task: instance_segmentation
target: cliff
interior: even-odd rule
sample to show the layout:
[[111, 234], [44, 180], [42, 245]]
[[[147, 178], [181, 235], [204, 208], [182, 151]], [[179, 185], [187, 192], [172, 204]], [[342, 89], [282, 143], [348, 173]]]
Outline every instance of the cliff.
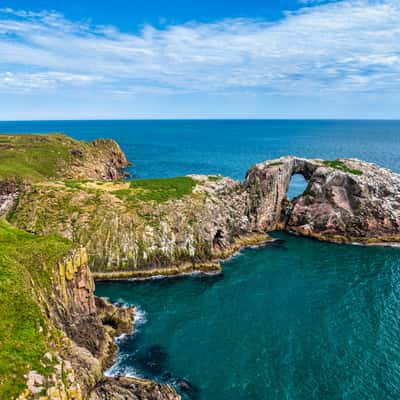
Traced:
[[96, 181], [74, 182], [45, 182], [32, 185], [20, 195], [18, 204], [10, 218], [11, 222], [25, 230], [42, 234], [55, 232], [86, 247], [89, 254], [91, 269], [96, 272], [96, 277], [143, 277], [161, 274], [168, 275], [195, 271], [220, 272], [219, 260], [230, 255], [242, 246], [265, 242], [269, 239], [261, 230], [255, 229], [248, 214], [250, 199], [240, 182], [228, 178], [194, 175], [185, 177], [124, 182], [118, 181], [110, 182]]
[[61, 179], [102, 179], [106, 180], [122, 178], [125, 174], [121, 170], [129, 165], [124, 154], [117, 143], [110, 139], [99, 139], [92, 142], [85, 142], [76, 140], [62, 134], [1, 135], [0, 136], [0, 181], [34, 182]]
[[113, 379], [104, 378], [102, 372], [113, 360], [116, 349], [113, 338], [116, 334], [131, 333], [134, 308], [117, 308], [105, 300], [94, 298], [94, 283], [87, 262], [87, 254], [83, 248], [76, 249], [69, 241], [53, 236], [41, 237], [18, 230], [0, 220], [0, 398], [4, 399], [77, 400], [89, 398], [98, 399], [113, 399], [114, 394], [124, 390], [130, 393], [128, 398], [157, 399], [176, 399], [180, 398], [170, 386], [154, 384], [158, 391], [154, 395], [149, 392], [150, 382], [126, 379], [120, 384]]
[[[367, 244], [386, 244], [400, 241], [400, 176], [387, 169], [357, 159], [340, 159], [332, 161], [322, 160], [310, 160], [293, 157], [285, 157], [280, 159], [257, 164], [247, 172], [245, 186], [251, 195], [253, 212], [256, 217], [256, 225], [261, 229], [270, 230], [276, 228], [286, 229], [291, 232], [324, 240], [347, 243], [356, 242]], [[291, 176], [297, 173], [302, 174], [308, 182], [305, 192], [291, 202], [287, 201], [286, 194]]]
[[[19, 228], [39, 234], [56, 233], [86, 248], [88, 252], [90, 268], [98, 279], [138, 277], [143, 278], [156, 275], [172, 275], [195, 272], [220, 272], [219, 261], [246, 245], [260, 244], [269, 240], [266, 232], [280, 229], [325, 240], [344, 242], [380, 243], [395, 242], [399, 240], [399, 176], [390, 171], [359, 160], [343, 159], [333, 161], [292, 157], [284, 157], [257, 164], [249, 170], [243, 183], [225, 177], [196, 175], [173, 178], [125, 181], [98, 179], [65, 179], [67, 172], [57, 178], [30, 182], [18, 194], [12, 193], [13, 186], [5, 185], [3, 207], [12, 204], [15, 197], [19, 200], [8, 214], [8, 219]], [[79, 174], [76, 170], [78, 164], [72, 164], [70, 175], [91, 177], [91, 171], [109, 169], [111, 157], [113, 165], [126, 165], [127, 161], [118, 148], [104, 157], [103, 150], [94, 164], [97, 168], [81, 167]], [[302, 174], [308, 182], [307, 190], [292, 202], [287, 199], [287, 191], [293, 174]], [[91, 147], [99, 147], [102, 141]]]
[[[257, 164], [249, 170], [243, 183], [225, 177], [196, 175], [175, 178], [123, 181], [123, 168], [129, 164], [117, 143], [109, 140], [98, 140], [91, 143], [79, 142], [62, 135], [0, 135], [0, 214], [20, 230], [0, 219], [0, 398], [39, 399], [138, 399], [171, 400], [180, 398], [172, 387], [140, 379], [102, 377], [102, 372], [112, 361], [116, 348], [112, 337], [131, 330], [133, 308], [119, 309], [104, 300], [95, 298], [93, 275], [101, 279], [183, 274], [196, 271], [217, 272], [221, 270], [219, 261], [244, 246], [264, 243], [269, 240], [266, 232], [280, 229], [329, 241], [371, 244], [390, 244], [400, 241], [400, 176], [388, 170], [356, 159], [323, 160], [286, 157]], [[286, 197], [292, 174], [302, 174], [308, 182], [305, 192], [290, 202]]]

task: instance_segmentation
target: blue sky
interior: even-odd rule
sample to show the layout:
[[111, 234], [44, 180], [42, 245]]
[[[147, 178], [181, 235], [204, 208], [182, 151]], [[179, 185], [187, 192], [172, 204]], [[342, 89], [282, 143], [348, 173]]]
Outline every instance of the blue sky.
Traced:
[[350, 0], [330, 1], [311, 0], [239, 1], [195, 1], [171, 0], [143, 1], [115, 0], [111, 2], [86, 0], [75, 2], [63, 0], [0, 1], [0, 120], [27, 119], [160, 118], [400, 118], [400, 0]]

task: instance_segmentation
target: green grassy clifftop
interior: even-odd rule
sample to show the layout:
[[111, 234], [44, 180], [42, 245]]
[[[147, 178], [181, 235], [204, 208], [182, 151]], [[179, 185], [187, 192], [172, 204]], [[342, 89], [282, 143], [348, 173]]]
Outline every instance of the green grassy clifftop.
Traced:
[[4, 221], [0, 219], [0, 399], [14, 399], [26, 386], [24, 375], [33, 369], [41, 374], [48, 375], [54, 371], [53, 362], [43, 363], [45, 353], [50, 350], [50, 342], [55, 342], [56, 331], [44, 316], [39, 305], [38, 296], [51, 296], [52, 274], [54, 266], [70, 251], [73, 245], [67, 240], [53, 236], [39, 237], [14, 228]]
[[[173, 274], [198, 270], [217, 273], [220, 269], [218, 260], [237, 250], [244, 237], [247, 244], [267, 239], [252, 231], [252, 222], [248, 214], [248, 197], [239, 182], [217, 176], [194, 176], [126, 181], [118, 179], [123, 176], [121, 168], [129, 164], [116, 142], [100, 140], [90, 143], [79, 142], [64, 135], [0, 135], [0, 213], [6, 213], [9, 221], [21, 229], [38, 234], [56, 233], [87, 248], [92, 271], [104, 273], [122, 272], [141, 277], [157, 274]], [[23, 180], [24, 184], [13, 191], [13, 186], [3, 185], [3, 206], [1, 178]]]
[[1, 134], [0, 139], [0, 180], [13, 179], [34, 182], [46, 180], [73, 178], [114, 179], [120, 177], [119, 169], [127, 166], [128, 162], [118, 145], [113, 140], [97, 140], [93, 142], [84, 142], [78, 141], [61, 134], [45, 134], [15, 135]]

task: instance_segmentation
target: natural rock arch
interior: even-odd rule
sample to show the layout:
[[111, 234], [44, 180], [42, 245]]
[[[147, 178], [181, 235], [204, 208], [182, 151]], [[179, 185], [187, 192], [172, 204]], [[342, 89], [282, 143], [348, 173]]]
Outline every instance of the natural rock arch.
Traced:
[[246, 173], [245, 186], [250, 195], [251, 209], [250, 213], [257, 228], [270, 230], [281, 228], [290, 204], [287, 198], [287, 194], [292, 176], [296, 174], [302, 175], [308, 183], [317, 168], [321, 166], [318, 162], [311, 160], [293, 157], [285, 157], [276, 160], [268, 161], [257, 164]]
[[[400, 176], [390, 171], [369, 163], [354, 159], [340, 159], [332, 161], [312, 160], [293, 157], [286, 157], [257, 164], [248, 171], [244, 185], [249, 194], [249, 214], [256, 229], [268, 231], [276, 229], [285, 229], [292, 232], [325, 240], [339, 242], [388, 243], [400, 241]], [[308, 182], [305, 192], [291, 202], [287, 200], [286, 195], [291, 176], [297, 173], [302, 174]]]

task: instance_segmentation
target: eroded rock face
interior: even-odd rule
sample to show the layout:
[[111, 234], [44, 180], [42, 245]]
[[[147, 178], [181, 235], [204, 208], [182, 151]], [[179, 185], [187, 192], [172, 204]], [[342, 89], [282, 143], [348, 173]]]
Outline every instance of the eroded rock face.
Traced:
[[57, 186], [37, 185], [24, 192], [20, 199], [13, 221], [20, 228], [38, 233], [57, 233], [86, 247], [88, 251], [92, 271], [99, 273], [128, 272], [139, 277], [161, 274], [168, 275], [184, 272], [189, 273], [197, 269], [205, 272], [220, 271], [218, 260], [238, 250], [241, 244], [256, 244], [268, 239], [254, 224], [249, 213], [250, 201], [249, 195], [240, 182], [229, 178], [197, 175], [191, 177], [196, 183], [191, 194], [164, 202], [144, 201], [133, 204], [116, 196], [114, 191], [126, 183], [109, 184], [96, 186], [96, 191], [90, 187], [79, 189], [70, 189], [61, 184]]
[[352, 173], [339, 171], [331, 168], [321, 167], [314, 173], [310, 180], [305, 194], [294, 201], [292, 210], [286, 224], [287, 230], [328, 240], [349, 242], [356, 241], [367, 243], [392, 242], [400, 241], [400, 176], [386, 169], [380, 168], [375, 165], [357, 160], [346, 159], [341, 161], [352, 170], [361, 171], [360, 175]]
[[114, 140], [108, 139], [98, 139], [83, 146], [79, 141], [74, 149], [73, 147], [70, 152], [73, 157], [73, 161], [63, 173], [64, 178], [79, 179], [96, 179], [109, 180], [120, 179], [128, 175], [122, 170], [130, 165], [120, 147]]
[[181, 400], [181, 396], [177, 394], [175, 390], [171, 386], [163, 384], [159, 384], [152, 381], [130, 378], [106, 378], [98, 384], [91, 394], [88, 400]]
[[251, 206], [249, 210], [249, 216], [257, 228], [263, 230], [270, 230], [279, 229], [283, 227], [285, 220], [283, 214], [285, 214], [289, 205], [286, 196], [292, 175], [298, 173], [303, 175], [308, 181], [321, 164], [317, 161], [291, 157], [285, 157], [279, 159], [267, 161], [257, 164], [248, 170], [244, 184], [244, 189], [248, 192]]
[[0, 217], [8, 213], [15, 205], [16, 201], [18, 197], [19, 191], [17, 183], [12, 179], [0, 181]]
[[181, 399], [172, 387], [148, 381], [126, 378], [119, 383], [119, 379], [105, 378], [102, 373], [113, 361], [117, 348], [113, 340], [115, 335], [124, 333], [132, 334], [134, 307], [116, 307], [106, 300], [94, 297], [94, 282], [88, 267], [86, 249], [75, 249], [55, 266], [53, 276], [53, 296], [46, 296], [37, 288], [38, 299], [44, 314], [48, 319], [49, 329], [58, 328], [57, 343], [52, 350], [44, 355], [43, 361], [44, 365], [52, 365], [54, 370], [49, 376], [42, 375], [35, 371], [31, 371], [26, 375], [27, 387], [17, 400], [60, 400], [109, 399], [135, 399], [176, 400]]
[[[268, 230], [279, 228], [293, 232], [326, 240], [342, 242], [352, 242], [375, 243], [400, 241], [400, 176], [388, 170], [369, 163], [354, 159], [341, 159], [330, 162], [319, 160], [310, 160], [292, 157], [286, 157], [256, 165], [248, 171], [245, 184], [252, 202], [252, 213], [256, 218], [255, 223], [258, 227]], [[308, 182], [305, 192], [291, 203], [286, 198], [291, 176], [296, 173], [302, 174]]]

